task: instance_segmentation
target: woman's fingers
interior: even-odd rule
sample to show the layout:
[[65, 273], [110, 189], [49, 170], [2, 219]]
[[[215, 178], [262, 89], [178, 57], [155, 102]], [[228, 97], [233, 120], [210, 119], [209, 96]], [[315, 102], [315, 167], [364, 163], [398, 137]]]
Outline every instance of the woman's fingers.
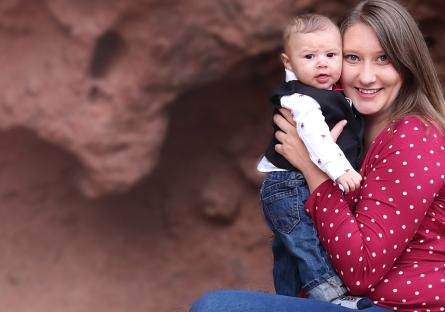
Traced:
[[283, 152], [283, 145], [281, 144], [276, 144], [275, 147], [275, 151], [279, 153], [280, 154], [284, 153]]
[[279, 130], [275, 132], [275, 138], [282, 144], [276, 144], [275, 146], [275, 150], [280, 154], [286, 158], [289, 154], [289, 150], [293, 150], [292, 149], [295, 143], [292, 138], [289, 134]]
[[291, 133], [291, 131], [295, 131], [295, 126], [290, 123], [287, 119], [279, 114], [276, 114], [273, 116], [273, 120], [279, 129], [285, 133]]
[[295, 126], [292, 124], [284, 117], [279, 114], [275, 114], [273, 118], [274, 122], [279, 129], [275, 133], [275, 138], [281, 143], [275, 145], [275, 150], [284, 157], [295, 167], [301, 169], [303, 165], [307, 165], [308, 161], [310, 163], [309, 155], [306, 148], [303, 143], [299, 137], [297, 132]]
[[335, 143], [336, 141], [340, 135], [344, 127], [346, 126], [347, 122], [346, 120], [341, 120], [332, 128], [331, 132], [331, 136], [333, 139]]
[[[275, 138], [281, 143], [285, 140], [286, 136], [287, 135], [283, 132], [278, 130], [278, 131], [275, 132]], [[284, 156], [284, 145], [282, 144], [277, 144], [275, 146], [275, 151]]]
[[287, 109], [283, 108], [282, 108], [280, 109], [279, 110], [282, 115], [283, 115], [286, 120], [294, 126], [296, 125], [295, 120], [294, 122], [293, 117], [291, 111]]
[[284, 139], [285, 139], [286, 135], [283, 131], [277, 130], [274, 135], [277, 140], [282, 143], [283, 143]]

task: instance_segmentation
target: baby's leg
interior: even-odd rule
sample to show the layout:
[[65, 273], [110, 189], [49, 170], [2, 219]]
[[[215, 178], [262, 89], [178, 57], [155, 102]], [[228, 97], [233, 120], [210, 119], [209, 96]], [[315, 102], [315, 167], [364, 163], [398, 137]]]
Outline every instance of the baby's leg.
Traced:
[[295, 208], [294, 202], [299, 199], [295, 197], [298, 193], [297, 187], [305, 182], [301, 178], [297, 179], [295, 172], [288, 171], [271, 172], [261, 186], [261, 196], [264, 215], [267, 222], [274, 234], [274, 238], [272, 248], [274, 259], [273, 273], [275, 290], [277, 294], [289, 296], [295, 296], [301, 289], [301, 284], [298, 273], [297, 259], [288, 250], [286, 246], [281, 239], [281, 233], [286, 233], [292, 230], [299, 221], [299, 213]]

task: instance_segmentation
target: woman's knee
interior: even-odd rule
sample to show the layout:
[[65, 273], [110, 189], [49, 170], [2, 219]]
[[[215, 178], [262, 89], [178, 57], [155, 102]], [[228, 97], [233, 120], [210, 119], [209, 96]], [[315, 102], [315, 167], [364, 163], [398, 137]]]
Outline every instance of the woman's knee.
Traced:
[[226, 311], [222, 309], [222, 304], [223, 303], [227, 304], [228, 297], [230, 297], [230, 291], [220, 290], [222, 291], [211, 291], [206, 293], [199, 298], [195, 302], [192, 306], [189, 312], [201, 312]]

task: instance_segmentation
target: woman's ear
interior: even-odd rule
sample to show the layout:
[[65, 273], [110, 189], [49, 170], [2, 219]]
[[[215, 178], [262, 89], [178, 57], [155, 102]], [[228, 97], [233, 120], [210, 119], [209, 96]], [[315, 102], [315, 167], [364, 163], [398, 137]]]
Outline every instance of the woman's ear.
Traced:
[[280, 54], [280, 57], [285, 68], [291, 71], [293, 71], [290, 61], [290, 59], [287, 55], [287, 54], [283, 52], [283, 53]]

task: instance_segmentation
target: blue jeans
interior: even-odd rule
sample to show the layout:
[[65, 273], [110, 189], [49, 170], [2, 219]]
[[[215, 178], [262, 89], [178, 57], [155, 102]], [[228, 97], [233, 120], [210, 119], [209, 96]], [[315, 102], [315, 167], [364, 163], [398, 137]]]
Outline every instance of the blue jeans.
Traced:
[[[314, 299], [284, 296], [261, 292], [226, 290], [228, 291], [217, 291], [207, 293], [194, 303], [189, 312], [308, 312], [312, 311], [335, 312], [348, 312], [357, 311], [327, 302]], [[391, 311], [375, 305], [371, 307], [359, 311], [365, 312], [380, 312]]]
[[277, 171], [269, 173], [262, 184], [260, 192], [264, 215], [269, 226], [275, 235], [272, 245], [274, 260], [273, 274], [275, 290], [279, 295], [295, 296], [302, 288], [310, 298], [330, 301], [346, 293], [346, 289], [341, 280], [337, 275], [320, 243], [318, 236], [311, 219], [304, 210], [304, 205], [309, 195], [309, 191], [303, 175], [298, 171]]

